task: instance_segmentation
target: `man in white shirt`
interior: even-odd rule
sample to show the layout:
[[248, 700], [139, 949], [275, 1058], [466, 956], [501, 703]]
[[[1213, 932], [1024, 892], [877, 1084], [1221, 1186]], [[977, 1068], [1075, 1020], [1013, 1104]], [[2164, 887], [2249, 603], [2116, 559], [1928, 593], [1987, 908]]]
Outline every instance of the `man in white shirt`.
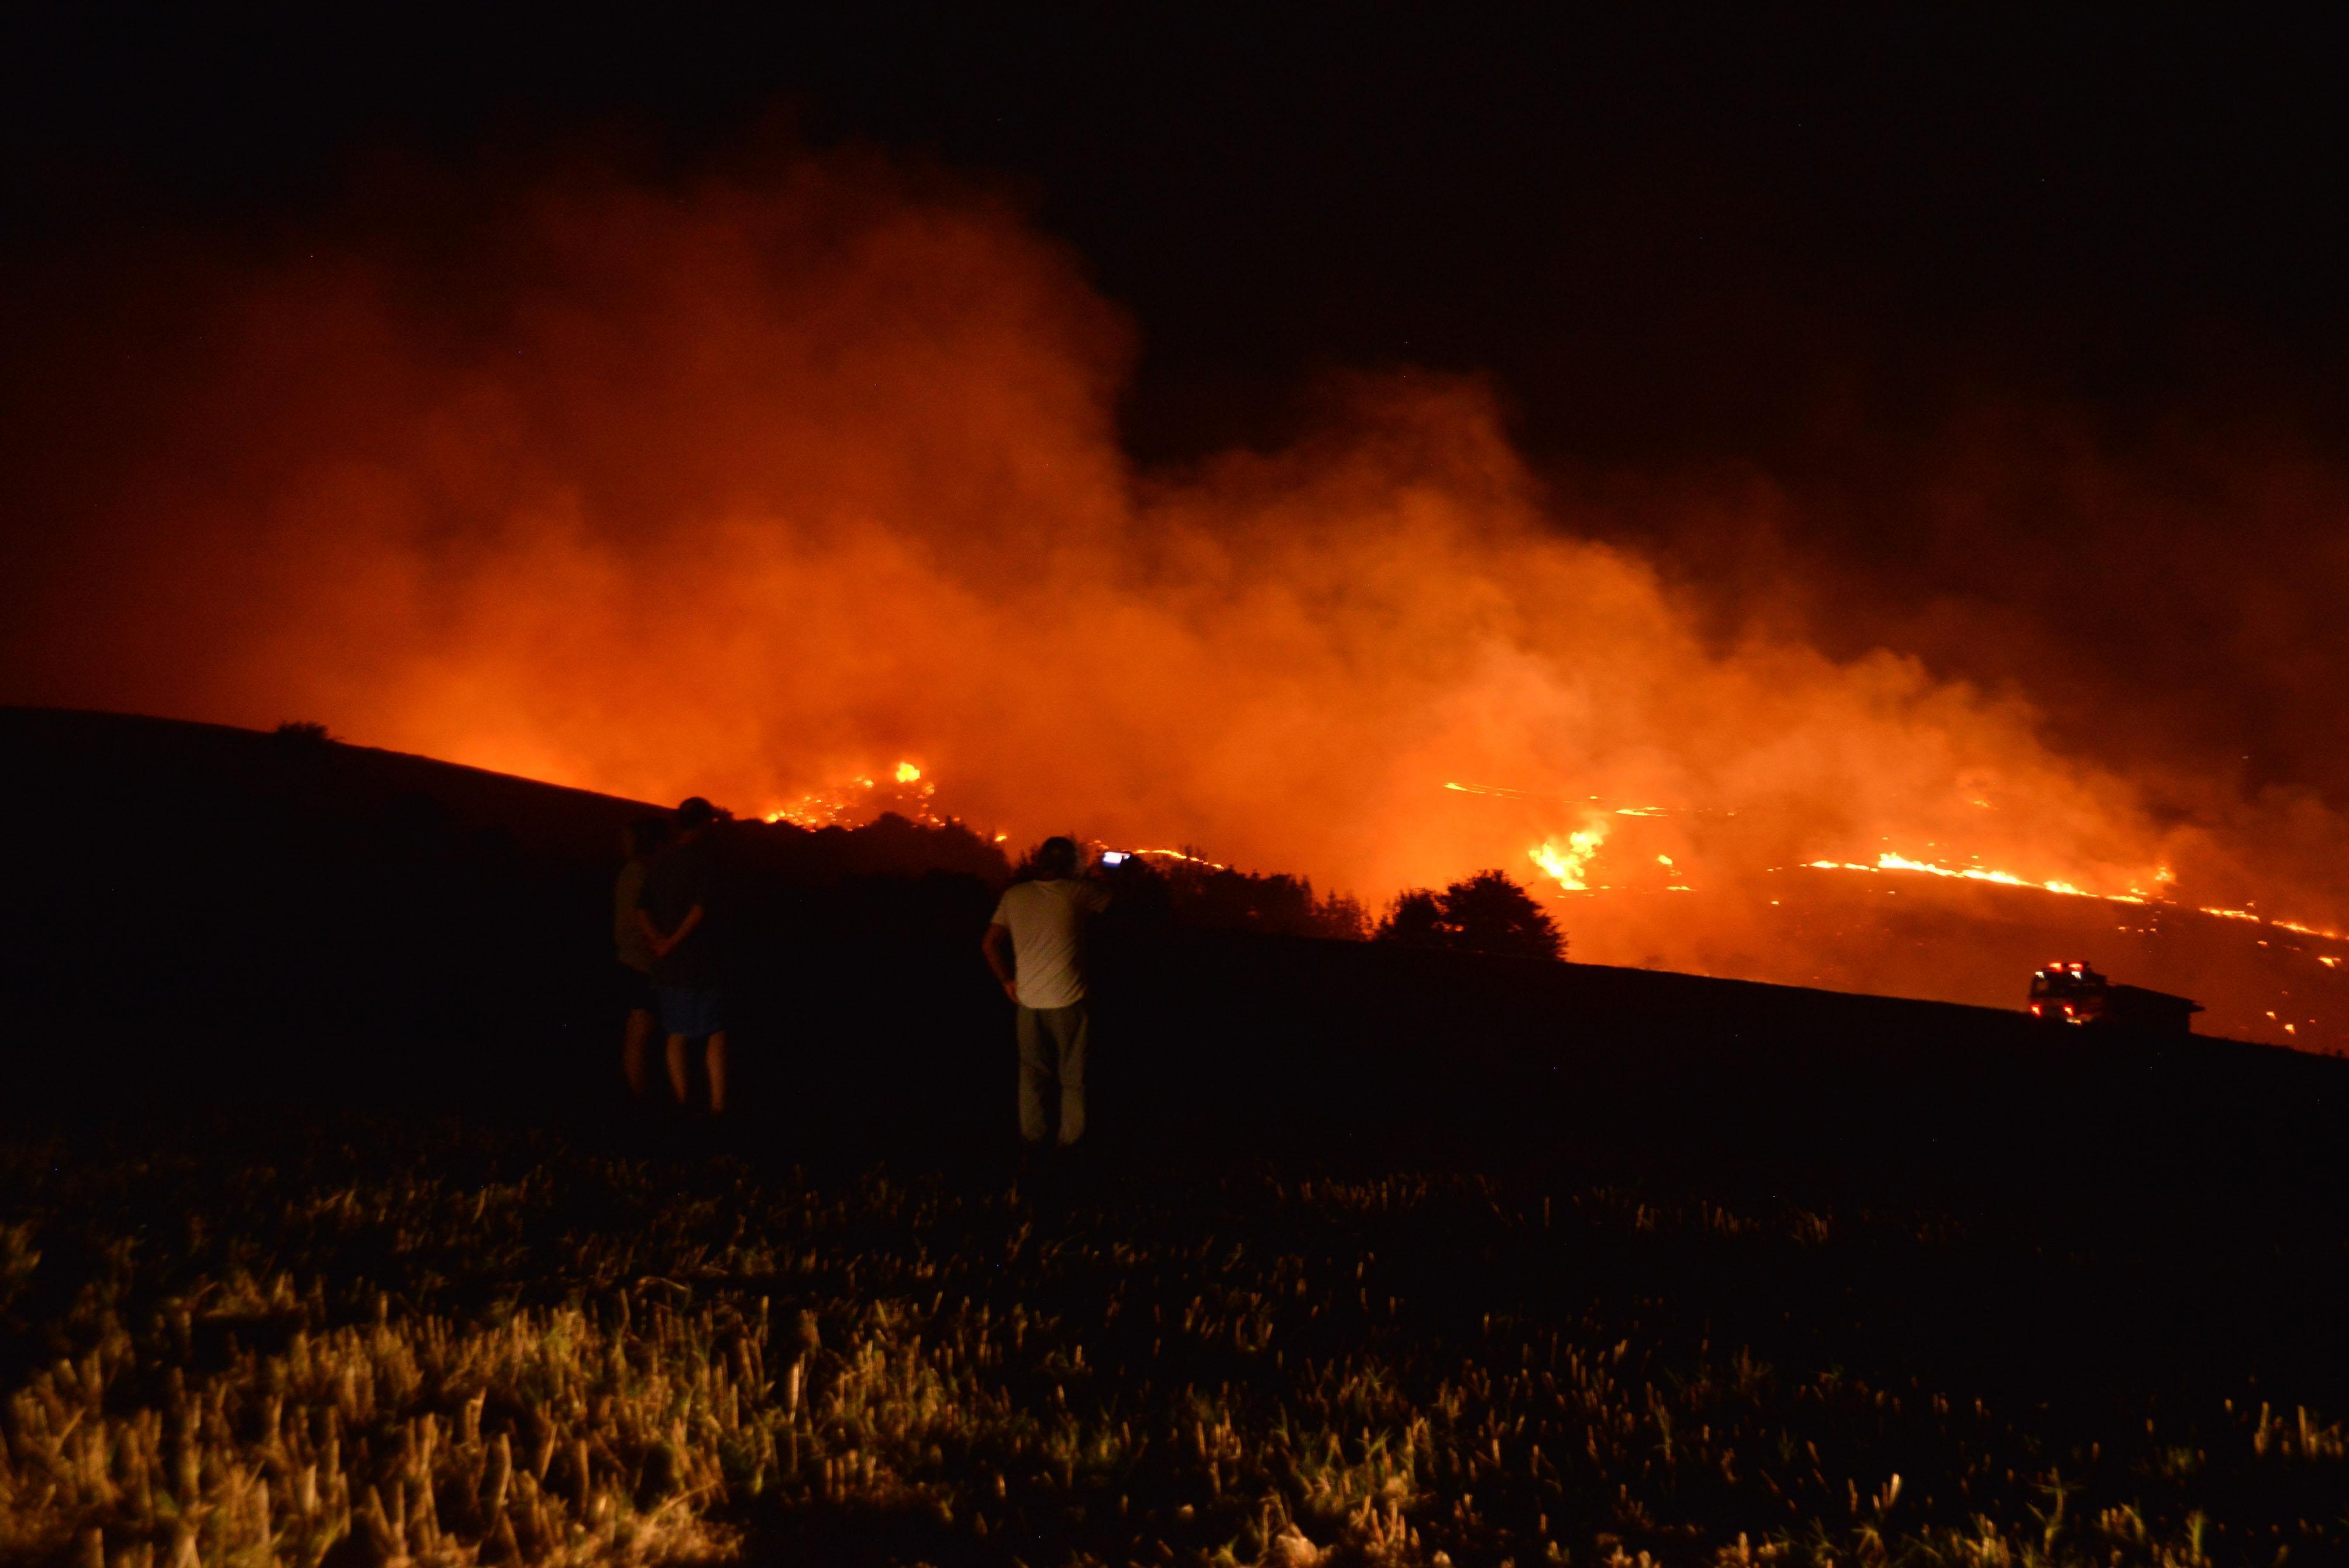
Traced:
[[1111, 896], [1102, 885], [1078, 876], [1079, 847], [1071, 838], [1057, 837], [1046, 841], [1034, 855], [1035, 878], [1016, 883], [1004, 893], [981, 945], [988, 963], [1017, 1008], [1019, 1127], [1024, 1142], [1035, 1147], [1048, 1136], [1047, 1086], [1058, 1082], [1060, 1107], [1057, 1142], [1066, 1148], [1083, 1135], [1085, 1117], [1084, 1080], [1089, 1028], [1082, 933], [1087, 917], [1107, 909]]

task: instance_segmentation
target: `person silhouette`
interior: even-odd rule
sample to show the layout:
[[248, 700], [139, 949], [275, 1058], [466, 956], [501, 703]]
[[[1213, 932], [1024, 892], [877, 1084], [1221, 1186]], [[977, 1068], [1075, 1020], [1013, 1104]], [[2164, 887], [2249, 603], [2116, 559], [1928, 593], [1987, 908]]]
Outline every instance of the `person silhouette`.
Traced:
[[1073, 838], [1047, 839], [1031, 858], [1032, 877], [1016, 882], [1003, 894], [982, 941], [982, 953], [1016, 1009], [1019, 1127], [1023, 1142], [1034, 1149], [1051, 1138], [1050, 1090], [1058, 1088], [1057, 1144], [1065, 1149], [1083, 1136], [1086, 1121], [1085, 1080], [1090, 1029], [1083, 937], [1085, 919], [1108, 908], [1111, 894], [1100, 882], [1079, 876], [1080, 849]]
[[690, 1101], [689, 1047], [696, 1038], [704, 1041], [709, 1109], [716, 1116], [726, 1112], [728, 1089], [727, 1010], [713, 911], [717, 902], [716, 863], [709, 840], [717, 813], [708, 799], [694, 796], [678, 807], [672, 840], [649, 864], [638, 902], [638, 922], [654, 953], [653, 976], [661, 1025], [667, 1034], [667, 1067], [672, 1090], [680, 1106]]

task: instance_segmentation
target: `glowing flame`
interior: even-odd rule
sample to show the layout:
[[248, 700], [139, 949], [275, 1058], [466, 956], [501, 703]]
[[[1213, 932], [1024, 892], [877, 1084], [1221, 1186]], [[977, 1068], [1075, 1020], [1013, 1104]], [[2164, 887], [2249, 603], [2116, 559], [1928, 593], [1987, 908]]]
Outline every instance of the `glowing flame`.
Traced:
[[2105, 901], [2135, 904], [2148, 903], [2147, 897], [2135, 893], [2095, 892], [2062, 880], [2033, 880], [2009, 872], [1976, 867], [1955, 867], [1917, 860], [1887, 851], [1873, 864], [1822, 860], [1804, 863], [1809, 869], [1873, 872], [1885, 871], [1911, 872], [1944, 878], [1986, 882], [2004, 886], [2032, 889], [2066, 896], [2100, 899]]
[[1595, 814], [1588, 819], [1586, 827], [1561, 839], [1553, 837], [1527, 852], [1537, 866], [1567, 891], [1588, 891], [1582, 873], [1609, 834], [1609, 824], [1603, 817]]
[[857, 772], [842, 785], [809, 792], [798, 799], [760, 813], [769, 823], [787, 823], [807, 829], [859, 826], [890, 811], [931, 827], [943, 825], [945, 820], [931, 806], [936, 791], [936, 782], [925, 780], [923, 770], [911, 761], [899, 761], [890, 772], [893, 783], [885, 787], [872, 776]]
[[2300, 934], [2335, 941], [2349, 940], [2349, 936], [2336, 931], [2282, 919], [2272, 919], [2268, 923], [2280, 928]]
[[1164, 849], [1139, 849], [1130, 852], [1139, 856], [1164, 858], [1220, 871], [1229, 869], [1226, 863], [1216, 861], [1178, 850]]
[[[2098, 892], [2062, 880], [2034, 880], [2003, 871], [1974, 867], [1954, 867], [1913, 859], [1886, 851], [1871, 864], [1822, 859], [1804, 863], [1807, 869], [1866, 872], [1902, 872], [2041, 891], [2055, 894], [2136, 905], [2150, 905], [2156, 901], [2137, 892]], [[2192, 906], [2200, 913], [2223, 919], [2268, 924], [2280, 929], [2329, 940], [2349, 940], [2339, 932], [2300, 923], [2263, 916], [2252, 910], [2213, 906]], [[2154, 872], [2153, 880], [2166, 886], [2175, 882], [2174, 875], [2167, 866]], [[2329, 967], [2334, 961], [2324, 959]]]

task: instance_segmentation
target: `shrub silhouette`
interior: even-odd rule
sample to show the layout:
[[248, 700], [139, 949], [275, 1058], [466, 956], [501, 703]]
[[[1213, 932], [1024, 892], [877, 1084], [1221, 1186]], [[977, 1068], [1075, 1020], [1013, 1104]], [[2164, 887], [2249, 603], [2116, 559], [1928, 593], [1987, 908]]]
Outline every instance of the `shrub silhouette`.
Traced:
[[1309, 880], [1283, 873], [1254, 873], [1215, 864], [1186, 850], [1186, 859], [1131, 859], [1109, 876], [1119, 903], [1130, 912], [1150, 911], [1180, 925], [1204, 930], [1259, 932], [1288, 935], [1359, 941], [1370, 934], [1370, 922], [1361, 904], [1345, 893], [1317, 894]]
[[1412, 889], [1400, 895], [1376, 929], [1374, 939], [1432, 946], [1454, 946], [1438, 894], [1425, 889]]
[[1373, 939], [1454, 950], [1553, 959], [1563, 958], [1567, 942], [1551, 917], [1526, 892], [1499, 870], [1487, 870], [1450, 884], [1440, 893], [1425, 889], [1408, 890], [1398, 897], [1378, 926]]

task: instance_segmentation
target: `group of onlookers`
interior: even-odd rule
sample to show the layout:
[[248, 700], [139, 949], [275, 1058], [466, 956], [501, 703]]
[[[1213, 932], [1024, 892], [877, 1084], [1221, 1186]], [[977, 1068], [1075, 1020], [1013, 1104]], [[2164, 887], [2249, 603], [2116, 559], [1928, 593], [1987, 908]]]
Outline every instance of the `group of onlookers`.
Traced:
[[[692, 1047], [701, 1042], [709, 1112], [727, 1113], [729, 1013], [719, 955], [717, 880], [710, 835], [718, 814], [707, 799], [684, 800], [670, 819], [647, 816], [622, 831], [624, 864], [615, 886], [614, 934], [625, 1017], [623, 1068], [629, 1092], [641, 1100], [650, 1090], [650, 1046], [657, 1030], [665, 1036], [668, 1088], [679, 1107], [692, 1103]], [[985, 959], [1016, 1008], [1019, 1129], [1028, 1145], [1075, 1143], [1083, 1133], [1090, 1021], [1084, 956], [1084, 922], [1108, 907], [1109, 889], [1081, 872], [1082, 852], [1074, 839], [1055, 836], [1040, 846], [998, 905], [980, 944]]]

